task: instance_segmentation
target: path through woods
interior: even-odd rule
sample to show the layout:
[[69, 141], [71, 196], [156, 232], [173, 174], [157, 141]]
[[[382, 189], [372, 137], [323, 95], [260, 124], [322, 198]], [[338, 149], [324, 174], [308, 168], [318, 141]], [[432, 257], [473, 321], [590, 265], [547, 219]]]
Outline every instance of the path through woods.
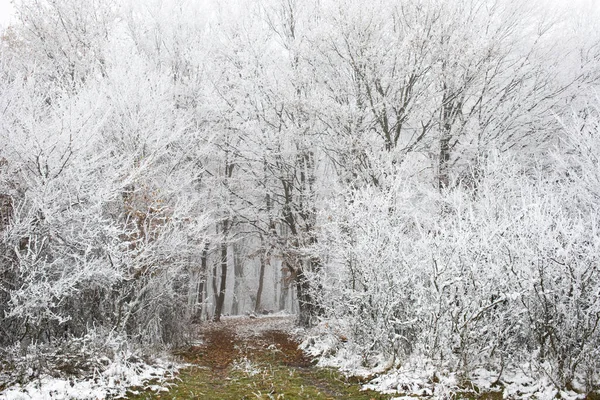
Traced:
[[128, 397], [132, 399], [324, 399], [386, 399], [390, 397], [367, 391], [360, 391], [360, 385], [354, 380], [345, 378], [333, 370], [318, 368], [298, 348], [298, 343], [290, 333], [293, 328], [293, 317], [268, 316], [259, 318], [239, 317], [223, 318], [220, 323], [205, 323], [199, 330], [199, 343], [177, 353], [192, 366], [181, 371], [178, 382], [169, 391], [158, 394], [144, 393]]

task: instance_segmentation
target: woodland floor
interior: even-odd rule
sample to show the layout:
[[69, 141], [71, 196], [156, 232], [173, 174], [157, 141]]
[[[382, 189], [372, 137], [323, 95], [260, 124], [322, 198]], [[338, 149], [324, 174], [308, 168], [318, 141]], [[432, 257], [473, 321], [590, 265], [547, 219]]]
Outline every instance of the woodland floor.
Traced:
[[129, 399], [285, 399], [355, 399], [359, 400], [386, 399], [391, 397], [370, 391], [361, 391], [359, 382], [350, 378], [346, 378], [333, 370], [318, 368], [298, 348], [298, 343], [290, 333], [293, 326], [293, 321], [290, 317], [269, 316], [252, 319], [247, 317], [224, 318], [222, 322], [205, 324], [198, 329], [198, 343], [176, 353], [191, 365], [181, 371], [168, 392], [155, 393], [145, 392], [136, 394], [130, 393]]

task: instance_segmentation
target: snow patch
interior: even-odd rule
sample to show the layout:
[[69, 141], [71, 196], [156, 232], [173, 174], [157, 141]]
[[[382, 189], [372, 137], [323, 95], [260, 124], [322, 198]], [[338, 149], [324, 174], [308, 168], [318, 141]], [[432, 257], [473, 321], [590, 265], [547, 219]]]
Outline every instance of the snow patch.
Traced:
[[0, 393], [0, 399], [4, 400], [57, 399], [92, 399], [123, 398], [129, 388], [136, 388], [155, 391], [168, 391], [167, 381], [173, 379], [178, 369], [183, 366], [161, 359], [155, 360], [151, 366], [142, 362], [129, 362], [130, 356], [115, 357], [115, 359], [104, 371], [95, 371], [93, 375], [85, 378], [57, 378], [46, 375], [25, 384], [14, 384]]
[[458, 391], [462, 393], [471, 392], [476, 393], [502, 391], [504, 399], [511, 400], [529, 399], [544, 400], [554, 399], [559, 394], [561, 399], [580, 400], [586, 397], [583, 386], [574, 381], [574, 387], [579, 388], [578, 393], [574, 391], [558, 391], [552, 381], [526, 363], [505, 368], [502, 372], [477, 367], [466, 376], [459, 376], [456, 372], [437, 367], [424, 357], [415, 356], [401, 365], [392, 366], [385, 362], [385, 357], [374, 357], [365, 367], [365, 360], [360, 356], [360, 352], [350, 343], [344, 341], [338, 326], [332, 328], [330, 323], [324, 323], [309, 331], [300, 346], [308, 355], [318, 358], [318, 366], [336, 368], [347, 376], [372, 377], [367, 384], [363, 385], [363, 389], [376, 391], [384, 394], [397, 395], [396, 400], [421, 398], [442, 399], [453, 398]]

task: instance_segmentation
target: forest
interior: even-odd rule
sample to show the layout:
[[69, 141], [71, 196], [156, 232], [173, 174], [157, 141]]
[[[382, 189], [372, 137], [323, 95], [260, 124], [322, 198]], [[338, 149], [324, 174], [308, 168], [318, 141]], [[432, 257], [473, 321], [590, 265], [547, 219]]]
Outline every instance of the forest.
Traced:
[[237, 0], [233, 1], [189, 0], [16, 0], [16, 21], [0, 31], [0, 366], [17, 365], [50, 349], [107, 339], [146, 348], [177, 346], [189, 340], [191, 327], [231, 315], [291, 312], [307, 333], [306, 351], [342, 369], [367, 369], [391, 376], [410, 366], [435, 378], [450, 373], [466, 382], [486, 370], [498, 382], [513, 370], [544, 383], [557, 393], [587, 394], [600, 389], [600, 99], [600, 35], [596, 13], [568, 6], [509, 0]]

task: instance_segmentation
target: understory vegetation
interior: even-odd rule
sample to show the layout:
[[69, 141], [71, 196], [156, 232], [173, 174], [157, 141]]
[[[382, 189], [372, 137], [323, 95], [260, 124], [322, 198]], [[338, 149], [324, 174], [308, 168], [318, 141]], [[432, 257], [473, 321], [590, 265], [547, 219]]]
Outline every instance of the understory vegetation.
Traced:
[[[512, 160], [497, 158], [486, 160], [476, 188], [455, 189], [441, 193], [422, 189], [408, 178], [402, 176], [395, 190], [387, 192], [356, 192], [346, 200], [339, 218], [326, 224], [321, 242], [325, 253], [334, 248], [335, 265], [318, 276], [323, 295], [320, 302], [326, 309], [330, 327], [326, 332], [335, 337], [325, 348], [351, 354], [346, 368], [378, 367], [387, 370], [417, 361], [417, 366], [434, 365], [438, 371], [455, 371], [459, 381], [468, 382], [477, 369], [493, 370], [494, 383], [501, 383], [505, 371], [525, 368], [525, 374], [548, 380], [551, 386], [587, 392], [597, 388], [599, 349], [598, 251], [600, 244], [594, 196], [577, 171], [591, 171], [595, 167], [569, 164], [569, 168], [549, 171], [539, 165], [532, 172], [533, 176], [524, 175]], [[577, 141], [578, 153], [589, 151], [596, 154], [587, 131], [571, 131], [570, 140]], [[425, 217], [413, 208], [403, 206], [404, 201], [438, 213], [435, 218]], [[342, 332], [346, 340], [338, 340]]]
[[[378, 388], [406, 392], [399, 383], [409, 375], [436, 385], [448, 378], [461, 388], [487, 373], [489, 386], [509, 386], [519, 375], [544, 384], [531, 396], [583, 397], [600, 389], [600, 135], [600, 37], [597, 8], [510, 0], [375, 0], [238, 0], [234, 1], [16, 0], [14, 24], [0, 29], [0, 355], [0, 389], [58, 371], [74, 377], [81, 371], [105, 371], [111, 363], [160, 349], [182, 346], [194, 339], [193, 326], [233, 315], [290, 311], [309, 332], [303, 347], [326, 363], [356, 373], [389, 378]], [[89, 361], [66, 360], [71, 345], [96, 354]]]

